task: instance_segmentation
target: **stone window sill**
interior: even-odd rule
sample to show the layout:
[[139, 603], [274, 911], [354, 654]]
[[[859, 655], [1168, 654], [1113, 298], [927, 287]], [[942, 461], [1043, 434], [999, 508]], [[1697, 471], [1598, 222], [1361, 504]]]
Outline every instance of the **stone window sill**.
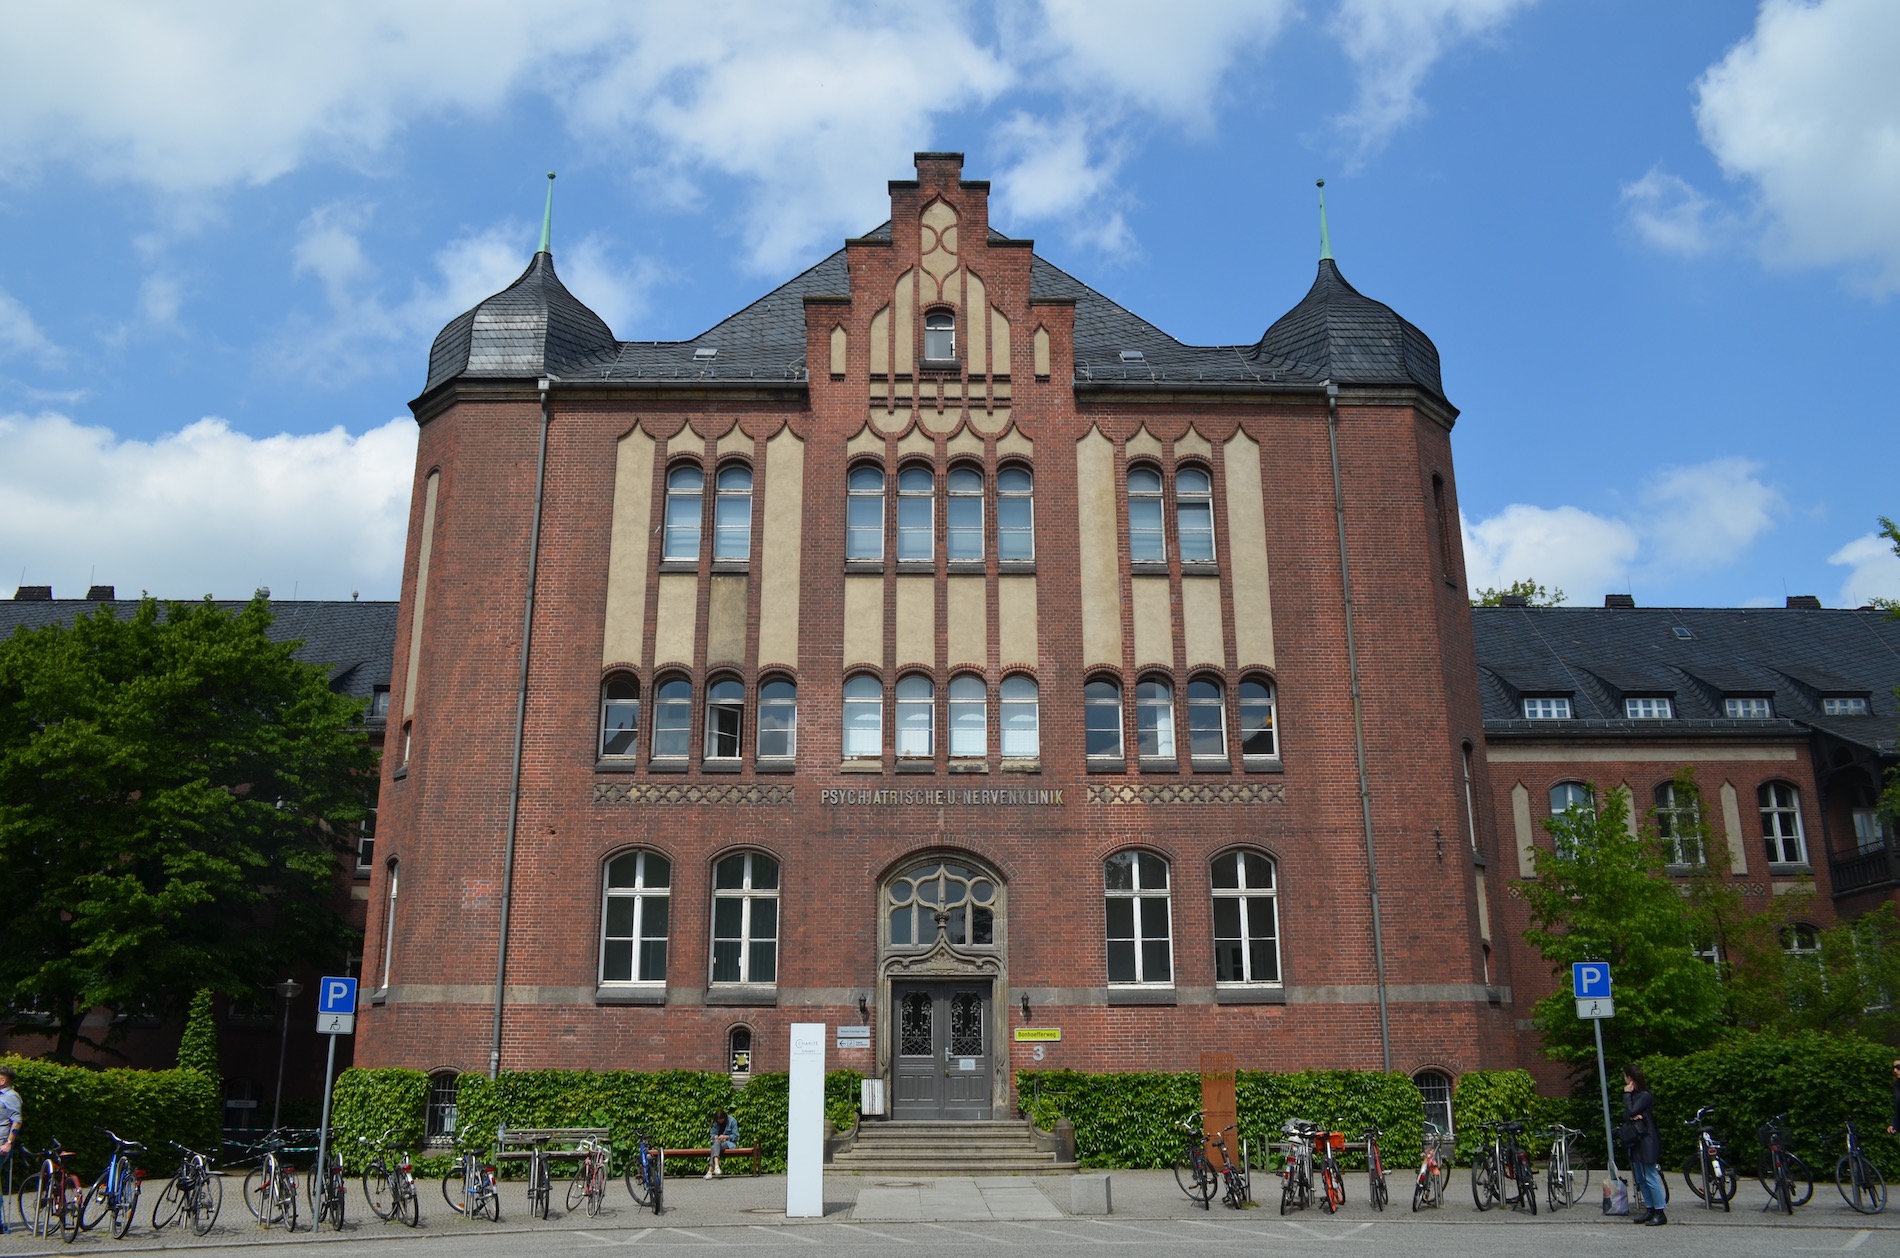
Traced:
[[1132, 561], [1131, 566], [1131, 574], [1136, 575], [1154, 575], [1165, 576], [1169, 574], [1169, 565], [1164, 561]]
[[896, 761], [895, 771], [900, 774], [924, 774], [936, 772], [936, 763], [934, 759], [900, 759]]
[[1209, 561], [1191, 561], [1182, 563], [1181, 570], [1184, 578], [1195, 578], [1218, 577], [1220, 572], [1218, 563]]
[[594, 768], [596, 773], [629, 773], [636, 772], [639, 766], [637, 759], [630, 757], [615, 757], [598, 759]]
[[936, 566], [934, 557], [926, 559], [898, 559], [897, 564], [897, 570], [900, 574], [921, 575], [934, 575]]
[[1039, 758], [1029, 758], [1009, 759], [1005, 758], [1001, 764], [1001, 771], [1007, 773], [1034, 773], [1039, 774], [1043, 769]]
[[649, 762], [648, 768], [650, 773], [686, 773], [690, 767], [689, 760], [682, 759], [654, 759]]
[[736, 759], [706, 759], [701, 766], [703, 772], [710, 774], [735, 774], [741, 772], [743, 768], [743, 760]]
[[1139, 761], [1140, 771], [1144, 774], [1175, 774], [1179, 772], [1178, 762], [1174, 758], [1142, 757]]
[[794, 758], [789, 757], [779, 758], [760, 758], [756, 765], [756, 772], [763, 774], [785, 774], [795, 772], [796, 762]]
[[999, 575], [1035, 575], [1036, 569], [1034, 560], [999, 560], [998, 567]]
[[689, 560], [675, 559], [661, 561], [658, 570], [660, 574], [679, 574], [684, 573], [697, 574], [699, 565], [697, 559]]
[[778, 1004], [776, 988], [772, 986], [754, 985], [716, 984], [708, 987], [704, 1003], [709, 1006], [772, 1007]]
[[1088, 759], [1087, 764], [1087, 772], [1091, 774], [1121, 774], [1127, 771], [1126, 761], [1119, 757], [1115, 758], [1099, 757]]
[[711, 565], [711, 571], [716, 574], [748, 574], [750, 566], [749, 558], [745, 559], [715, 559]]
[[1811, 875], [1813, 871], [1810, 863], [1791, 863], [1771, 862], [1769, 866], [1770, 875], [1791, 877], [1798, 876]]
[[666, 991], [664, 985], [644, 986], [627, 986], [603, 984], [597, 988], [594, 999], [596, 1005], [638, 1006], [657, 1006], [666, 1004]]
[[1216, 985], [1214, 1002], [1219, 1005], [1283, 1005], [1288, 1002], [1284, 986], [1239, 985], [1235, 986]]
[[955, 774], [986, 774], [990, 771], [988, 765], [984, 760], [971, 759], [969, 760], [951, 760], [947, 766], [948, 772]]
[[1197, 775], [1210, 774], [1232, 774], [1232, 766], [1230, 762], [1224, 759], [1194, 758], [1191, 762], [1192, 771]]
[[979, 558], [973, 559], [952, 559], [947, 561], [947, 572], [952, 575], [983, 575], [986, 571], [984, 559]]
[[1277, 756], [1243, 756], [1243, 771], [1250, 773], [1284, 773], [1282, 760]]
[[1175, 988], [1171, 985], [1112, 985], [1107, 988], [1107, 1004], [1112, 1005], [1173, 1006], [1177, 1004]]
[[918, 366], [920, 372], [954, 374], [960, 374], [963, 365], [959, 359], [919, 359]]
[[848, 575], [853, 574], [881, 574], [884, 570], [884, 562], [881, 557], [876, 559], [862, 558], [846, 560], [845, 571]]
[[405, 780], [408, 775], [409, 767], [406, 763], [397, 767], [393, 772], [391, 778], [392, 782]]
[[849, 774], [882, 774], [884, 765], [880, 759], [845, 760], [840, 766], [839, 772]]

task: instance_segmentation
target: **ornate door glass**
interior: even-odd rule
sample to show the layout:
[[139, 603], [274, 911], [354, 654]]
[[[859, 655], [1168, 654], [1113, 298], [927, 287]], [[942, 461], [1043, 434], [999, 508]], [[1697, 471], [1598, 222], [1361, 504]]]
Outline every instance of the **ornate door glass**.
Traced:
[[932, 1023], [933, 1003], [930, 993], [923, 991], [912, 991], [904, 995], [901, 1008], [899, 1038], [899, 1052], [901, 1056], [918, 1057], [933, 1057], [934, 1053]]
[[940, 911], [947, 913], [946, 934], [951, 945], [994, 947], [997, 885], [990, 877], [969, 866], [954, 862], [935, 862], [912, 869], [890, 884], [886, 896], [892, 948], [927, 947], [936, 939], [935, 915]]
[[984, 1053], [982, 998], [977, 992], [958, 992], [952, 995], [950, 1003], [950, 1031], [949, 1054], [956, 1057], [975, 1057]]

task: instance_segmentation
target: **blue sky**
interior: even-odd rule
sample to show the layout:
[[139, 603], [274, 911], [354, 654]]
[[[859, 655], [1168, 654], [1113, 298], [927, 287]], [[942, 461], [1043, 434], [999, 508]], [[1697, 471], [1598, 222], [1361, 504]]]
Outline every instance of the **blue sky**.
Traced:
[[1537, 577], [1585, 604], [1628, 589], [1645, 605], [1743, 605], [1812, 592], [1832, 607], [1900, 593], [1900, 561], [1873, 537], [1876, 516], [1900, 514], [1900, 425], [1891, 378], [1900, 320], [1900, 7], [1889, 0], [1678, 4], [1493, 0], [1259, 0], [1246, 4], [1057, 0], [930, 6], [822, 1], [638, 6], [604, 0], [389, 5], [109, 4], [10, 6], [0, 18], [0, 451], [0, 574], [76, 597], [92, 581], [166, 595], [395, 596], [415, 436], [407, 411], [440, 324], [517, 275], [534, 248], [547, 169], [558, 169], [554, 251], [564, 279], [626, 339], [689, 337], [884, 218], [886, 180], [909, 176], [913, 150], [962, 149], [968, 177], [993, 180], [996, 224], [1184, 341], [1251, 342], [1310, 284], [1317, 250], [1313, 178], [1326, 176], [1335, 252], [1348, 279], [1423, 327], [1443, 353], [1473, 584]]

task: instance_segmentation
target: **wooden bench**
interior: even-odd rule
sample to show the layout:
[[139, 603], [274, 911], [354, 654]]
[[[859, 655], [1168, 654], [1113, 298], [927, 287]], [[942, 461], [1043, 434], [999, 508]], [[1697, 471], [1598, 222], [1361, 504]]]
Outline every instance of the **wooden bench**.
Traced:
[[581, 1143], [590, 1142], [605, 1147], [609, 1145], [611, 1133], [607, 1128], [503, 1128], [498, 1136], [497, 1161], [528, 1161], [539, 1155], [549, 1159], [578, 1160], [582, 1155]]
[[[756, 1146], [739, 1146], [725, 1151], [721, 1157], [722, 1166], [728, 1164], [735, 1159], [749, 1159], [753, 1176], [761, 1175], [762, 1159], [760, 1149]], [[708, 1147], [692, 1149], [663, 1149], [663, 1158], [668, 1161], [677, 1158], [701, 1158], [710, 1160], [712, 1150]]]

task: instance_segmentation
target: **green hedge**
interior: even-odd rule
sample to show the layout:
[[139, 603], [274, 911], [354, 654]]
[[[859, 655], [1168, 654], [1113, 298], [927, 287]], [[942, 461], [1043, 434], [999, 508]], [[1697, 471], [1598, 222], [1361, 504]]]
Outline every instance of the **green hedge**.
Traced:
[[20, 1147], [38, 1151], [56, 1137], [65, 1148], [77, 1150], [80, 1172], [88, 1176], [103, 1166], [112, 1149], [109, 1141], [93, 1129], [101, 1126], [147, 1146], [141, 1164], [149, 1171], [175, 1168], [177, 1155], [167, 1145], [168, 1140], [217, 1155], [222, 1105], [218, 1080], [192, 1070], [96, 1070], [10, 1056], [3, 1060], [17, 1071], [17, 1086], [23, 1098], [25, 1121]]
[[[724, 1073], [685, 1071], [635, 1072], [545, 1071], [505, 1072], [494, 1082], [475, 1072], [461, 1075], [457, 1089], [457, 1143], [464, 1147], [491, 1149], [499, 1127], [603, 1127], [611, 1131], [615, 1167], [630, 1165], [638, 1131], [644, 1129], [664, 1147], [704, 1147], [711, 1112], [724, 1107], [738, 1120], [743, 1144], [758, 1144], [767, 1171], [785, 1170], [789, 1075], [757, 1073], [744, 1088], [736, 1088]], [[416, 1150], [422, 1139], [428, 1077], [412, 1070], [351, 1070], [340, 1076], [333, 1099], [333, 1121], [339, 1147], [353, 1170], [367, 1161], [368, 1151], [358, 1137], [372, 1141], [393, 1127], [395, 1143]], [[855, 1123], [861, 1076], [853, 1071], [832, 1071], [826, 1077], [826, 1115], [840, 1130]], [[421, 1174], [443, 1174], [452, 1159], [440, 1155], [417, 1164]]]
[[[1199, 1073], [1020, 1071], [1015, 1080], [1024, 1110], [1045, 1130], [1065, 1116], [1075, 1126], [1078, 1161], [1089, 1167], [1156, 1168], [1172, 1166], [1184, 1147], [1179, 1126], [1201, 1108]], [[1386, 1150], [1404, 1150], [1407, 1159], [1422, 1141], [1423, 1097], [1407, 1076], [1364, 1071], [1323, 1070], [1294, 1073], [1239, 1071], [1236, 1075], [1236, 1105], [1240, 1129], [1256, 1166], [1267, 1165], [1266, 1146], [1280, 1139], [1281, 1122], [1299, 1116], [1357, 1136], [1370, 1124], [1381, 1126]], [[1354, 1154], [1350, 1164], [1362, 1164], [1363, 1158]]]

